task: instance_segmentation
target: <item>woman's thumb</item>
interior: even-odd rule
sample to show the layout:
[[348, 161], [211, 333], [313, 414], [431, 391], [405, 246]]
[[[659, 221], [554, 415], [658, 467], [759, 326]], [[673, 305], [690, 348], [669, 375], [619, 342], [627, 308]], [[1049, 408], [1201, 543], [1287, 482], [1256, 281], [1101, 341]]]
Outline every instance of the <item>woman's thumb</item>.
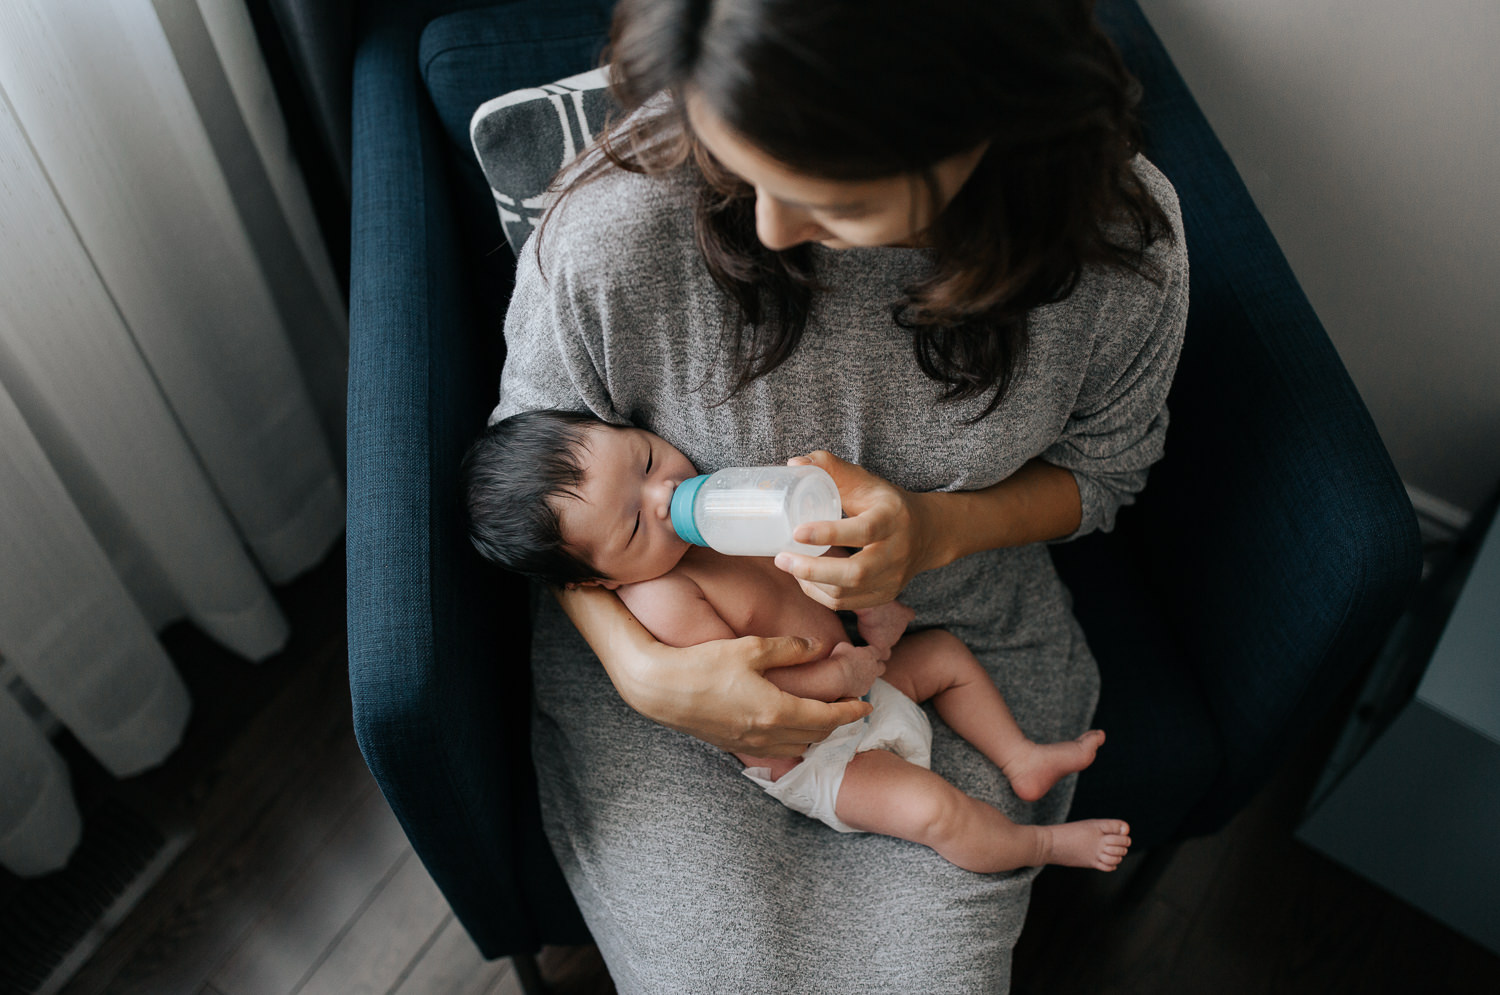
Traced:
[[822, 640], [798, 636], [765, 637], [762, 644], [763, 651], [760, 657], [761, 670], [806, 663], [820, 659], [827, 654], [827, 649]]
[[846, 462], [828, 450], [816, 450], [805, 455], [788, 459], [788, 465], [815, 465], [829, 473], [841, 490], [847, 485], [857, 483], [864, 471], [856, 464]]

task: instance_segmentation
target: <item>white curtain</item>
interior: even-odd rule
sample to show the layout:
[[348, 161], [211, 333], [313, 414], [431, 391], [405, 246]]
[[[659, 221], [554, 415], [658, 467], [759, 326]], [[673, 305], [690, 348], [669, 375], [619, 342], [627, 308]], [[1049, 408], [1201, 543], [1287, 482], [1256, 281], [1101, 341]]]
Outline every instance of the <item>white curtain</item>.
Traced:
[[80, 822], [63, 763], [8, 686], [21, 683], [112, 773], [125, 777], [162, 762], [179, 741], [191, 709], [187, 691], [154, 634], [165, 622], [184, 617], [249, 660], [264, 659], [284, 645], [288, 628], [268, 588], [318, 563], [342, 531], [343, 360], [347, 332], [342, 304], [241, 0], [8, 0], [0, 5], [0, 677], [0, 863], [20, 874], [37, 875], [63, 866], [78, 839]]

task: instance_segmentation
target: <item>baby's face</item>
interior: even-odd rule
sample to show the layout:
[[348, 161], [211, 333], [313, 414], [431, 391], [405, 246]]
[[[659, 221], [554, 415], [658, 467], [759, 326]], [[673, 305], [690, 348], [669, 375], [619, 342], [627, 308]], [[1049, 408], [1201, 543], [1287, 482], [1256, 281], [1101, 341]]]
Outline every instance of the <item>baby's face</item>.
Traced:
[[578, 458], [584, 472], [578, 499], [563, 496], [556, 504], [564, 542], [594, 566], [608, 580], [601, 583], [609, 589], [658, 577], [673, 569], [691, 544], [678, 537], [670, 523], [670, 502], [677, 485], [697, 472], [684, 455], [658, 436], [637, 428], [598, 427], [588, 429]]

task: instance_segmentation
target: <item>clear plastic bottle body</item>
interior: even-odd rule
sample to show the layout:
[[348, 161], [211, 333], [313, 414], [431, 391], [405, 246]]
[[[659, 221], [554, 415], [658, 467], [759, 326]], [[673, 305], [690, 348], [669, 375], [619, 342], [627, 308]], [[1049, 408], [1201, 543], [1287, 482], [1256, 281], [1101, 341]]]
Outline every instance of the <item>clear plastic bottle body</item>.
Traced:
[[843, 515], [837, 487], [826, 471], [814, 466], [730, 467], [679, 485], [680, 501], [674, 497], [672, 512], [674, 526], [683, 538], [729, 555], [770, 556], [783, 551], [819, 556], [830, 547], [806, 545], [792, 540], [792, 531], [805, 522], [838, 520]]

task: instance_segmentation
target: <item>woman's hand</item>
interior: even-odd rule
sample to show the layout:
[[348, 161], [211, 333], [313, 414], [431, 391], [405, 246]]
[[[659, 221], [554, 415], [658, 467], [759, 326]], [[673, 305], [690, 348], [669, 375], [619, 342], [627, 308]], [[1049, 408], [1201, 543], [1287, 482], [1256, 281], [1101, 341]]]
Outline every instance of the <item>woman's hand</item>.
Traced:
[[742, 637], [677, 648], [658, 643], [635, 660], [621, 660], [608, 670], [624, 700], [642, 715], [728, 751], [768, 757], [795, 757], [842, 725], [862, 718], [872, 710], [868, 704], [858, 700], [827, 703], [794, 696], [777, 688], [762, 675], [768, 669], [805, 663], [822, 658], [829, 648], [816, 641], [797, 637]]
[[858, 547], [848, 558], [814, 557], [782, 552], [776, 557], [775, 565], [796, 577], [807, 596], [834, 610], [866, 608], [892, 602], [916, 574], [939, 565], [936, 529], [929, 495], [910, 493], [863, 469], [822, 450], [788, 460], [788, 465], [817, 465], [829, 473], [837, 484], [846, 516], [842, 521], [804, 524], [793, 535], [794, 540], [812, 545]]
[[656, 641], [612, 592], [596, 587], [556, 591], [560, 604], [599, 657], [620, 695], [630, 707], [652, 720], [729, 751], [767, 757], [796, 757], [840, 726], [868, 715], [872, 706], [859, 700], [828, 703], [797, 697], [780, 690], [763, 676], [767, 670], [823, 659], [831, 647], [800, 637], [748, 637], [713, 640], [679, 648]]

